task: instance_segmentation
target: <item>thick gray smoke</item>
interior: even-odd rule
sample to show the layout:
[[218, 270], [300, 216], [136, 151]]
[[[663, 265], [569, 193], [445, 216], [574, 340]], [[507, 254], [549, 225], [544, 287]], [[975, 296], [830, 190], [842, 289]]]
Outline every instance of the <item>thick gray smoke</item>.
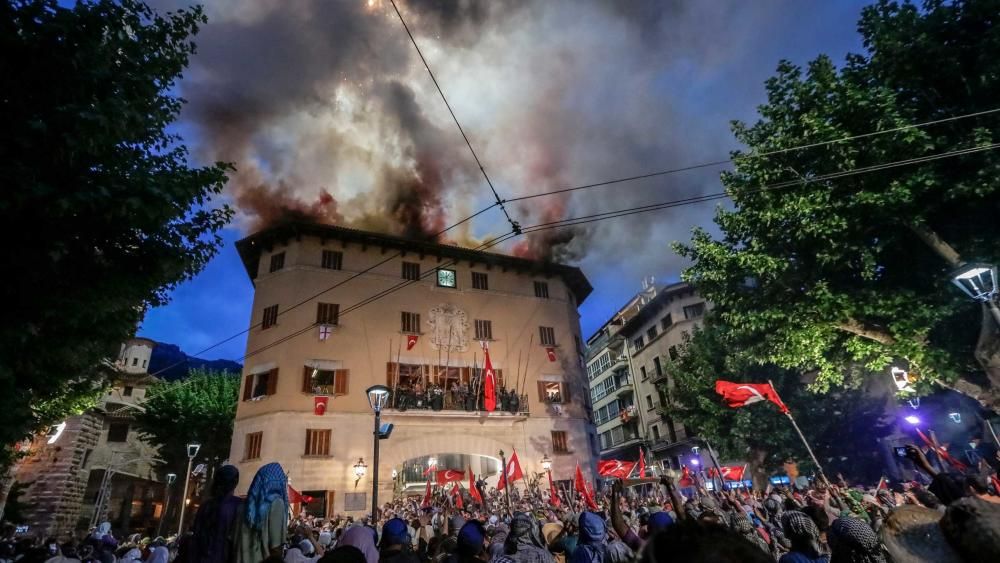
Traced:
[[[544, 0], [535, 1], [398, 0], [400, 8], [501, 196], [507, 198], [716, 159], [734, 148], [727, 121], [752, 118], [753, 105], [763, 99], [763, 84], [790, 42], [822, 40], [822, 26], [853, 23], [858, 8], [811, 7], [795, 0], [686, 2], [657, 0], [616, 1]], [[199, 50], [181, 87], [188, 104], [183, 119], [195, 127], [198, 157], [233, 161], [239, 169], [228, 189], [247, 230], [293, 215], [424, 238], [491, 203], [491, 194], [387, 0], [205, 0], [210, 21], [197, 38]], [[677, 273], [680, 263], [667, 246], [673, 240], [688, 240], [691, 226], [710, 223], [713, 206], [705, 204], [548, 232], [514, 242], [500, 250], [604, 266], [637, 281], [646, 273]], [[524, 226], [565, 218], [719, 191], [718, 168], [509, 204], [510, 214]], [[447, 234], [443, 239], [467, 245], [509, 229], [496, 209]], [[154, 2], [160, 9], [180, 4], [177, 0]], [[793, 28], [798, 36], [780, 35]]]

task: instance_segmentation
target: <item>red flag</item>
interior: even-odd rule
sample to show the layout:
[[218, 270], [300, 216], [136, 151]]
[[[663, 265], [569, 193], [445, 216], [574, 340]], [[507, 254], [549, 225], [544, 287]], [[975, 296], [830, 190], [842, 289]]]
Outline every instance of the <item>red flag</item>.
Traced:
[[464, 477], [464, 473], [457, 470], [449, 469], [436, 471], [436, 481], [439, 485], [443, 485], [448, 482], [461, 481]]
[[637, 462], [624, 461], [618, 460], [603, 460], [598, 462], [598, 474], [605, 477], [613, 477], [625, 480], [635, 467]]
[[552, 478], [551, 471], [547, 471], [548, 478], [550, 490], [550, 503], [552, 506], [557, 508], [561, 506], [561, 502], [559, 498], [558, 493], [554, 485]]
[[436, 463], [432, 465], [429, 465], [427, 469], [424, 471], [423, 475], [424, 477], [428, 477], [430, 476], [432, 472], [436, 471], [437, 467]]
[[888, 485], [885, 477], [883, 476], [882, 476], [875, 490], [888, 489]]
[[687, 466], [683, 466], [682, 471], [682, 476], [678, 482], [678, 486], [683, 488], [690, 487], [694, 485], [694, 481], [692, 477], [689, 469]]
[[716, 382], [715, 391], [722, 396], [725, 402], [730, 408], [737, 408], [765, 400], [769, 401], [777, 405], [780, 411], [785, 414], [789, 412], [770, 383], [757, 384], [747, 383], [737, 383], [720, 380]]
[[550, 362], [556, 362], [557, 360], [556, 352], [554, 347], [546, 347], [546, 351], [548, 358]]
[[495, 375], [489, 354], [488, 343], [483, 340], [482, 345], [485, 354], [484, 369], [484, 406], [487, 412], [493, 412], [496, 407], [496, 386]]
[[[459, 484], [455, 483], [451, 492], [453, 503], [456, 508], [460, 510], [464, 509], [464, 505]], [[464, 473], [461, 475], [464, 476]]]
[[411, 335], [407, 335], [406, 350], [409, 351], [417, 344], [418, 339], [418, 335], [409, 334]]
[[314, 414], [320, 416], [324, 415], [327, 408], [329, 396], [314, 396]]
[[431, 482], [428, 478], [426, 485], [425, 494], [421, 505], [423, 508], [427, 508], [431, 506], [432, 498]]
[[474, 475], [470, 466], [469, 473], [469, 490], [471, 497], [479, 503], [483, 505], [483, 500], [476, 486]]
[[514, 482], [523, 479], [523, 474], [517, 456], [516, 451], [514, 451], [509, 459], [505, 474], [498, 483], [497, 490], [503, 490], [506, 486], [507, 481]]
[[[722, 477], [725, 479], [739, 481], [743, 480], [745, 466], [721, 466]], [[709, 477], [714, 477], [718, 476], [718, 471], [714, 468], [709, 468], [708, 473]]]
[[638, 459], [639, 477], [644, 479], [646, 476], [646, 465], [644, 457], [644, 449], [640, 446], [639, 461]]
[[578, 463], [576, 467], [574, 482], [574, 489], [583, 496], [589, 510], [595, 511], [599, 509], [590, 492], [590, 491], [586, 485], [582, 472]]

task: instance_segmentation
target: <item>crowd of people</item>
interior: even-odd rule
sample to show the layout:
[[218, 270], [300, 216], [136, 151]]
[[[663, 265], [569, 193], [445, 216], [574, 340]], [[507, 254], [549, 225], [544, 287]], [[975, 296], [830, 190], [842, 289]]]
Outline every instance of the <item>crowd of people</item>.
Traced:
[[0, 563], [465, 563], [614, 563], [641, 562], [931, 563], [1000, 561], [1000, 492], [988, 478], [937, 471], [916, 447], [906, 452], [931, 481], [926, 487], [916, 482], [866, 488], [819, 476], [806, 486], [710, 491], [704, 481], [683, 488], [668, 476], [627, 488], [619, 480], [602, 493], [577, 493], [523, 482], [504, 491], [490, 489], [456, 495], [443, 489], [429, 495], [395, 499], [383, 505], [378, 514], [358, 518], [338, 516], [323, 518], [308, 516], [308, 507], [291, 516], [286, 474], [278, 463], [265, 464], [255, 475], [244, 499], [233, 494], [240, 479], [236, 467], [225, 466], [216, 471], [209, 498], [200, 506], [190, 531], [179, 537], [146, 539], [136, 535], [119, 542], [105, 522], [80, 542], [14, 540], [9, 529], [0, 543]]

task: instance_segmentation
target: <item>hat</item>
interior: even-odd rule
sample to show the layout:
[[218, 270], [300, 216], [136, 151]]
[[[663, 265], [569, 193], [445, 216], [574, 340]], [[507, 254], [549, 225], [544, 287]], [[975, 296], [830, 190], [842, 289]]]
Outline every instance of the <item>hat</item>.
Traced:
[[382, 534], [381, 545], [386, 546], [391, 545], [406, 544], [410, 542], [409, 532], [405, 521], [399, 518], [392, 518], [385, 523], [382, 528]]
[[484, 549], [485, 535], [485, 531], [482, 524], [474, 519], [465, 523], [459, 530], [457, 538], [457, 551], [459, 555], [472, 556], [479, 554]]
[[903, 505], [891, 511], [879, 532], [880, 538], [887, 551], [897, 563], [931, 561], [943, 563], [960, 562], [961, 559], [948, 543], [938, 524], [941, 514], [936, 510], [916, 505]]
[[313, 554], [314, 549], [312, 544], [308, 539], [303, 539], [297, 544], [302, 554], [307, 557]]
[[547, 546], [551, 547], [554, 541], [562, 531], [564, 527], [561, 523], [550, 522], [543, 525], [541, 531], [544, 539]]

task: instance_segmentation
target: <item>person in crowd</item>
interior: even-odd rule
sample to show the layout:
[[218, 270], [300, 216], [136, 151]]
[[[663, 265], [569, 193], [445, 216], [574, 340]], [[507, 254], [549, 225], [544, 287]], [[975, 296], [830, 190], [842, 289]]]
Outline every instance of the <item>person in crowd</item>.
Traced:
[[515, 514], [510, 523], [510, 528], [503, 545], [504, 546], [502, 555], [493, 558], [494, 563], [555, 563], [555, 559], [542, 541], [537, 519], [531, 515], [523, 512]]
[[344, 546], [352, 546], [360, 550], [364, 556], [366, 563], [379, 563], [379, 554], [372, 529], [359, 524], [349, 527], [343, 534], [338, 542], [337, 547]]
[[242, 501], [233, 493], [239, 481], [239, 470], [233, 465], [224, 465], [215, 472], [211, 489], [211, 497], [200, 506], [193, 523], [192, 554], [187, 563], [229, 563], [232, 546]]
[[392, 518], [383, 525], [379, 546], [380, 552], [379, 559], [380, 563], [419, 563], [419, 559], [412, 549], [412, 544], [409, 529], [405, 521], [399, 518]]
[[832, 522], [828, 536], [831, 553], [830, 563], [886, 563], [883, 548], [876, 535], [869, 524], [859, 519], [847, 517], [841, 517]]
[[782, 516], [781, 522], [784, 536], [788, 541], [789, 551], [780, 557], [779, 563], [829, 563], [829, 556], [823, 553], [820, 547], [820, 532], [814, 521], [805, 513], [797, 511], [787, 511]]
[[585, 511], [580, 514], [579, 521], [579, 537], [578, 544], [571, 558], [569, 563], [624, 563], [633, 557], [633, 551], [620, 541], [609, 542], [605, 521], [599, 514], [589, 511]]
[[238, 524], [233, 546], [236, 563], [259, 563], [270, 555], [281, 557], [281, 548], [287, 538], [288, 511], [287, 478], [283, 469], [278, 463], [270, 463], [261, 467], [257, 472], [249, 488], [242, 512], [242, 517], [237, 520]]

